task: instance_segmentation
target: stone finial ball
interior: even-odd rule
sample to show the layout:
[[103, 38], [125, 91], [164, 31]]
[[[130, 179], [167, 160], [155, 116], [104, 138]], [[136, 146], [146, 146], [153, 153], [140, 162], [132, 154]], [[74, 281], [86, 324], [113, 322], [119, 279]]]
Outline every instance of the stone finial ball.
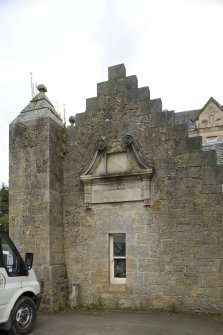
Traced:
[[40, 83], [37, 87], [37, 90], [40, 92], [47, 92], [47, 89], [45, 85], [41, 84]]
[[75, 116], [74, 117], [73, 115], [69, 117], [69, 121], [73, 126], [75, 123], [75, 119], [76, 121]]

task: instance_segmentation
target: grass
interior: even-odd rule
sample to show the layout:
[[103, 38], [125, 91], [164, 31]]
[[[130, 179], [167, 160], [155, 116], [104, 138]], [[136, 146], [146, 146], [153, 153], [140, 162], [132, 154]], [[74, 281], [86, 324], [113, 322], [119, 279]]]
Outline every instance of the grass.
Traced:
[[176, 313], [177, 311], [177, 307], [175, 302], [172, 302], [169, 307], [169, 312], [172, 313]]
[[87, 310], [92, 311], [100, 311], [105, 309], [106, 307], [101, 303], [89, 303], [88, 305], [84, 306]]

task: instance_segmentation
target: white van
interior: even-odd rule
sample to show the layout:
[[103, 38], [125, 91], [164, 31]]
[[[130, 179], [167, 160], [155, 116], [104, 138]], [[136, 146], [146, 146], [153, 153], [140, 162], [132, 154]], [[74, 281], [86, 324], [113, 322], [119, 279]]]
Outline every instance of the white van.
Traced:
[[41, 301], [41, 294], [40, 287], [35, 274], [32, 268], [33, 257], [33, 253], [26, 253], [25, 262], [23, 260], [15, 246], [9, 237], [8, 233], [0, 230], [0, 330], [7, 330], [9, 334], [14, 335], [27, 334], [33, 330], [36, 317], [36, 313]]

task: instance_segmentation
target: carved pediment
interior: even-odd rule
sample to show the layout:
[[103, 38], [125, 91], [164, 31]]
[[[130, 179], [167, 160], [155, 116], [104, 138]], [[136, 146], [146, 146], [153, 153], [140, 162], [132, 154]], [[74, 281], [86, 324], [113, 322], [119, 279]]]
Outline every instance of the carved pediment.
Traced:
[[127, 135], [123, 137], [122, 142], [115, 141], [110, 146], [106, 144], [105, 139], [97, 140], [93, 153], [81, 175], [81, 179], [84, 183], [85, 189], [85, 206], [90, 208], [92, 203], [105, 203], [131, 201], [144, 201], [146, 205], [150, 203], [150, 180], [153, 173], [153, 168], [152, 164], [146, 164], [140, 152], [138, 145], [131, 135]]

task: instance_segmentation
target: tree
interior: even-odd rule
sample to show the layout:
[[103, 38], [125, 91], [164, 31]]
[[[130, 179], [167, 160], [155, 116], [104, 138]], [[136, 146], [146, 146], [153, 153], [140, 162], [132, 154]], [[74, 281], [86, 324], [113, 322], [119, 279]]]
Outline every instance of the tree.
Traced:
[[3, 183], [0, 189], [0, 228], [3, 228], [4, 230], [8, 230], [9, 222], [9, 218], [8, 214], [9, 208], [9, 187], [7, 186]]

